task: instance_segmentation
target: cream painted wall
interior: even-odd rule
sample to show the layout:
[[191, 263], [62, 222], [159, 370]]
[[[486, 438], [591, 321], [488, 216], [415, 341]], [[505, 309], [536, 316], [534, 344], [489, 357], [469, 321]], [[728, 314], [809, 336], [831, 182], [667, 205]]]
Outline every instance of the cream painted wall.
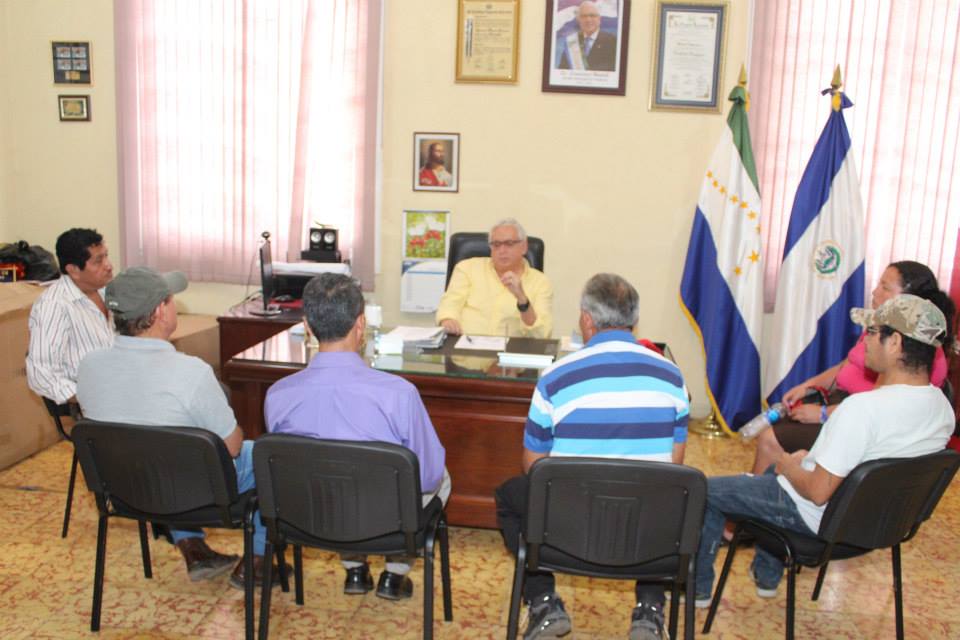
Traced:
[[[451, 209], [453, 230], [485, 230], [500, 218], [514, 216], [546, 243], [545, 271], [555, 285], [555, 335], [568, 334], [576, 325], [580, 289], [589, 276], [602, 270], [620, 273], [640, 291], [642, 310], [639, 334], [669, 342], [694, 397], [694, 415], [703, 415], [710, 411], [703, 386], [704, 367], [700, 345], [678, 305], [679, 283], [702, 172], [725, 122], [720, 114], [653, 112], [647, 110], [655, 7], [653, 0], [634, 0], [632, 7], [626, 97], [592, 96], [540, 92], [545, 2], [522, 2], [519, 80], [515, 85], [454, 84], [456, 1], [406, 0], [389, 2], [386, 13], [383, 186], [381, 274], [377, 282], [377, 300], [384, 305], [386, 322], [423, 322], [423, 316], [399, 313], [400, 229], [403, 208]], [[461, 186], [457, 195], [411, 191], [411, 144], [414, 131], [460, 132], [461, 138]], [[747, 2], [730, 4], [725, 73], [721, 86], [724, 95], [735, 83], [747, 44]]]
[[[522, 2], [519, 81], [512, 85], [455, 84], [454, 77], [456, 1], [386, 0], [385, 20], [381, 266], [374, 298], [384, 306], [386, 323], [427, 323], [431, 317], [399, 313], [400, 229], [403, 208], [451, 209], [453, 230], [484, 230], [501, 217], [515, 216], [546, 242], [546, 272], [555, 284], [556, 334], [565, 334], [575, 327], [580, 287], [590, 275], [599, 271], [619, 272], [637, 286], [642, 299], [641, 335], [669, 341], [694, 397], [694, 415], [707, 414], [701, 348], [677, 304], [679, 283], [701, 172], [725, 122], [720, 114], [653, 112], [647, 110], [655, 1], [633, 0], [626, 97], [541, 93], [540, 86], [545, 2]], [[118, 217], [113, 62], [112, 3], [108, 0], [0, 0], [0, 53], [0, 186], [0, 238], [22, 237], [51, 248], [59, 231], [78, 224], [98, 227], [119, 257], [120, 222]], [[92, 41], [94, 85], [74, 92], [92, 94], [92, 123], [59, 123], [56, 114], [56, 94], [70, 92], [51, 83], [49, 42], [69, 38]], [[461, 187], [458, 195], [411, 191], [411, 144], [414, 131], [448, 131], [461, 133]], [[237, 285], [195, 284], [178, 298], [183, 311], [217, 314], [244, 297], [247, 289]], [[747, 2], [730, 2], [723, 93], [733, 85], [747, 49]]]
[[[118, 255], [120, 233], [117, 194], [115, 93], [112, 0], [3, 0], [3, 51], [0, 68], [4, 91], [0, 105], [0, 153], [4, 196], [0, 204], [3, 238], [22, 239], [53, 249], [57, 235], [70, 226], [94, 226], [103, 234], [114, 255]], [[53, 85], [50, 44], [55, 40], [91, 41], [92, 86]], [[57, 94], [90, 94], [92, 122], [59, 122]]]

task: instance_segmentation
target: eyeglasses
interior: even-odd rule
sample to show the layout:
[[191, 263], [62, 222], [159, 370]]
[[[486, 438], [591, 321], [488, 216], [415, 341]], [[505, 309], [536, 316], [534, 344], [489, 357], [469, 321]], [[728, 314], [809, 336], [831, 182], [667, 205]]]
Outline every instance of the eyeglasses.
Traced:
[[501, 241], [491, 241], [488, 243], [491, 249], [497, 249], [502, 247], [506, 247], [511, 248], [523, 242], [522, 240], [505, 240]]

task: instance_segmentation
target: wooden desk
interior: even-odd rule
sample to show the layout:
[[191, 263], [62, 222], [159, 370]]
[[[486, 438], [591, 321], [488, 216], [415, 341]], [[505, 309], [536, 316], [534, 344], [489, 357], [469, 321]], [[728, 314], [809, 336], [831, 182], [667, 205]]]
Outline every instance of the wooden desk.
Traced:
[[[379, 359], [375, 364], [379, 368], [392, 371], [413, 383], [417, 388], [446, 451], [446, 465], [452, 477], [452, 494], [446, 507], [450, 524], [496, 529], [493, 490], [505, 480], [521, 473], [523, 428], [537, 377], [535, 370], [498, 367], [495, 356], [453, 352], [454, 339], [449, 339], [442, 350], [426, 352], [415, 362], [408, 358]], [[267, 389], [275, 381], [302, 369], [311, 355], [304, 347], [302, 339], [283, 332], [229, 359], [224, 366], [223, 379], [231, 388], [234, 411], [248, 438], [255, 438], [264, 432], [263, 403]]]
[[273, 316], [259, 316], [251, 314], [251, 310], [262, 309], [263, 305], [261, 301], [255, 300], [238, 304], [230, 308], [224, 315], [217, 318], [219, 325], [220, 355], [220, 372], [224, 370], [225, 363], [233, 356], [281, 332], [302, 321], [303, 317], [302, 308], [282, 310], [281, 314]]

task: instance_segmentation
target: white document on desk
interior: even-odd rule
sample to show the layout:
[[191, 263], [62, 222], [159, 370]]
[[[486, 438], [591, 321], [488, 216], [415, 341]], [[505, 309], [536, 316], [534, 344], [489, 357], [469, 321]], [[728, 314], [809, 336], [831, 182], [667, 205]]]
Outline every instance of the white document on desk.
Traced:
[[501, 336], [490, 336], [462, 335], [454, 346], [455, 349], [462, 350], [505, 351], [507, 339]]
[[405, 260], [402, 264], [401, 287], [401, 312], [430, 313], [435, 311], [445, 288], [446, 262], [435, 260]]

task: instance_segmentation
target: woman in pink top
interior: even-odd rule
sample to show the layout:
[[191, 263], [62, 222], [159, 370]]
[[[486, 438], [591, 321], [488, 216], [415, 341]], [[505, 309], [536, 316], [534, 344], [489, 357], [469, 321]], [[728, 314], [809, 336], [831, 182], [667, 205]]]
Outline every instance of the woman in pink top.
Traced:
[[[818, 436], [822, 424], [845, 396], [873, 389], [877, 382], [877, 373], [867, 368], [864, 362], [865, 353], [863, 334], [842, 362], [790, 389], [783, 397], [783, 401], [790, 409], [789, 418], [760, 433], [757, 439], [758, 447], [752, 473], [761, 474], [786, 451], [809, 450]], [[927, 266], [913, 261], [901, 261], [888, 265], [872, 294], [871, 303], [874, 309], [887, 300], [902, 293], [908, 293], [928, 299], [941, 309], [946, 317], [949, 334], [945, 339], [942, 348], [937, 350], [931, 375], [931, 384], [941, 387], [947, 377], [947, 364], [944, 350], [951, 347], [954, 337], [953, 328], [954, 306], [948, 295], [940, 290], [936, 278]], [[802, 403], [802, 401], [811, 388], [830, 389], [827, 405]]]

